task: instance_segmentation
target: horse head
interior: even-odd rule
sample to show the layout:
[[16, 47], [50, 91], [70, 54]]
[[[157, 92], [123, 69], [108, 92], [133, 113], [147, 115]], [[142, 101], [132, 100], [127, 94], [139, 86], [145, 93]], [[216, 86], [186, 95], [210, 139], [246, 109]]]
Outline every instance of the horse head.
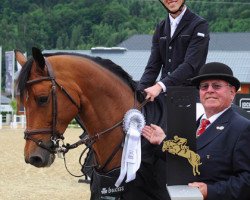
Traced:
[[[49, 63], [43, 56], [40, 50], [36, 48], [32, 48], [32, 55], [34, 57], [29, 60], [18, 50], [15, 51], [16, 59], [22, 67], [18, 81], [18, 90], [20, 94], [19, 100], [24, 104], [27, 119], [26, 123], [27, 125], [25, 133], [26, 144], [24, 153], [26, 162], [38, 167], [43, 167], [48, 166], [53, 162], [55, 157], [54, 154], [55, 150], [58, 145], [59, 140], [63, 138], [63, 134], [67, 126], [78, 111], [78, 107], [70, 102], [61, 92], [59, 92], [58, 84], [55, 80], [55, 77], [60, 74], [54, 74], [54, 73]], [[72, 92], [71, 94], [77, 105], [80, 102], [79, 97], [76, 93]]]

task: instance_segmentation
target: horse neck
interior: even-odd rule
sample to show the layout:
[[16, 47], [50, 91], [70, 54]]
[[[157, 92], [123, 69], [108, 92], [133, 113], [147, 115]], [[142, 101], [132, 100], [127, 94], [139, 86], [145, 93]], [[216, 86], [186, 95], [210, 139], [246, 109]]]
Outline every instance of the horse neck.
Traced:
[[60, 57], [61, 64], [56, 66], [56, 77], [58, 82], [68, 86], [69, 90], [73, 90], [73, 92], [78, 94], [80, 103], [83, 111], [82, 116], [87, 122], [92, 120], [88, 118], [93, 114], [99, 117], [95, 120], [105, 120], [106, 116], [106, 113], [115, 115], [119, 109], [120, 116], [123, 116], [124, 112], [133, 107], [134, 103], [134, 94], [131, 88], [112, 72], [87, 59], [77, 58], [73, 59], [69, 62], [69, 57]]
[[82, 116], [86, 122], [90, 127], [92, 123], [95, 130], [100, 126], [99, 128], [103, 128], [103, 126], [109, 126], [113, 124], [122, 119], [126, 111], [133, 107], [134, 101], [134, 95], [132, 90], [119, 78], [111, 72], [102, 68], [95, 71], [90, 71], [91, 77], [90, 81], [88, 77], [84, 77], [79, 83], [80, 84], [80, 88], [84, 88], [82, 92], [81, 100], [83, 107], [83, 114]]
[[[124, 115], [129, 109], [133, 108], [134, 102], [134, 94], [130, 87], [126, 84], [118, 77], [108, 70], [93, 64], [86, 61], [82, 61], [81, 66], [71, 71], [71, 82], [73, 77], [75, 89], [79, 95], [81, 107], [80, 115], [89, 135], [93, 136], [110, 128], [122, 120]], [[97, 162], [102, 166], [107, 160], [117, 146], [123, 139], [124, 136], [121, 125], [106, 133], [97, 140], [93, 146], [94, 150], [95, 150]], [[109, 170], [114, 168], [120, 166], [121, 148], [105, 169]], [[63, 79], [67, 81], [64, 75]], [[73, 65], [77, 67], [81, 65]]]
[[[84, 108], [83, 120], [86, 121], [86, 125], [89, 131], [92, 136], [99, 132], [102, 132], [112, 127], [116, 124], [122, 121], [124, 115], [129, 109], [133, 108], [134, 100], [133, 94], [130, 88], [120, 80], [112, 74], [107, 73], [108, 78], [103, 76], [95, 81], [97, 85], [96, 86], [88, 97], [84, 97], [88, 100], [83, 105], [89, 105]], [[113, 153], [115, 149], [119, 148], [120, 149], [115, 155], [105, 168], [108, 171], [119, 166], [120, 166], [121, 152], [121, 148], [118, 147], [123, 139], [124, 135], [121, 125], [106, 133], [98, 140], [96, 142], [93, 147], [94, 147], [97, 161], [102, 167]]]

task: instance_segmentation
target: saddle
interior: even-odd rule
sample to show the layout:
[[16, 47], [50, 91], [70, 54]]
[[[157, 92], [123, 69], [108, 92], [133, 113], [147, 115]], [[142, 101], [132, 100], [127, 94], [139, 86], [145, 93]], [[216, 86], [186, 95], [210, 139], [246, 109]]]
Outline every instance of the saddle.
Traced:
[[157, 96], [153, 102], [148, 102], [142, 109], [142, 113], [144, 114], [146, 122], [147, 125], [154, 124], [158, 125], [159, 126], [164, 130], [168, 129], [167, 128], [167, 114], [166, 97], [166, 93], [163, 93], [158, 96], [158, 98]]

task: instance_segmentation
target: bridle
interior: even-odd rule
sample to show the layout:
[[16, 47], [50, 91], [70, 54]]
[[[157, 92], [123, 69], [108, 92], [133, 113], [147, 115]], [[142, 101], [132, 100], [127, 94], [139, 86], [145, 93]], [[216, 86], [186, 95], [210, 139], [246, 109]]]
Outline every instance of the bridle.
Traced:
[[[32, 80], [27, 81], [26, 85], [31, 85], [39, 83], [43, 81], [50, 81], [52, 84], [51, 90], [52, 102], [52, 128], [34, 129], [30, 130], [26, 129], [24, 132], [24, 139], [33, 141], [38, 146], [48, 151], [53, 154], [57, 153], [61, 153], [66, 154], [70, 149], [74, 149], [80, 145], [84, 144], [88, 147], [91, 146], [105, 134], [122, 125], [123, 119], [109, 128], [106, 129], [91, 136], [88, 133], [86, 136], [75, 143], [70, 145], [70, 144], [60, 146], [59, 142], [64, 140], [63, 133], [60, 133], [57, 129], [57, 97], [56, 88], [59, 87], [63, 93], [77, 108], [78, 112], [75, 118], [81, 127], [86, 131], [84, 124], [80, 118], [79, 113], [81, 111], [81, 107], [67, 91], [65, 88], [56, 81], [51, 65], [45, 57], [45, 65], [48, 70], [48, 76], [39, 78]], [[51, 134], [51, 145], [49, 146], [45, 144], [42, 140], [35, 139], [33, 136], [38, 134]], [[103, 166], [98, 166], [99, 169], [104, 169], [106, 166], [112, 159], [121, 147], [122, 147], [123, 139], [114, 149], [110, 156], [105, 162]], [[137, 109], [141, 109], [149, 100], [146, 100], [136, 107]]]
[[[24, 133], [24, 137], [26, 140], [30, 140], [37, 144], [40, 147], [47, 150], [51, 153], [57, 153], [56, 149], [59, 148], [59, 141], [64, 139], [63, 134], [58, 132], [57, 127], [57, 96], [56, 91], [57, 85], [69, 99], [77, 108], [79, 112], [80, 108], [80, 107], [76, 102], [62, 86], [58, 84], [55, 78], [51, 65], [47, 59], [45, 59], [45, 64], [47, 67], [48, 71], [48, 75], [47, 77], [43, 77], [36, 79], [27, 81], [26, 85], [31, 85], [36, 84], [43, 81], [50, 81], [52, 84], [51, 90], [52, 104], [52, 127], [50, 128], [36, 129], [30, 130], [26, 129]], [[31, 137], [38, 134], [51, 134], [51, 146], [46, 145], [43, 141], [35, 139], [35, 138]]]

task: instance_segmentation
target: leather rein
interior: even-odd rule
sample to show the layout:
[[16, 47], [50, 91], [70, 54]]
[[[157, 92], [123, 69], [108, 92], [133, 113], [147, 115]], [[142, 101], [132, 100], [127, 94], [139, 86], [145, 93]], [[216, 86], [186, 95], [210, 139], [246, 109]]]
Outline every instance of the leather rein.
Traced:
[[[48, 151], [53, 154], [65, 154], [71, 149], [77, 148], [80, 145], [85, 144], [87, 149], [92, 146], [96, 141], [100, 139], [100, 137], [118, 127], [122, 125], [123, 121], [122, 120], [115, 124], [111, 127], [100, 132], [96, 133], [92, 136], [88, 134], [75, 143], [71, 144], [62, 145], [60, 146], [59, 142], [64, 140], [63, 133], [60, 133], [57, 129], [57, 98], [56, 89], [58, 86], [66, 97], [78, 108], [78, 113], [75, 118], [78, 124], [86, 131], [84, 124], [80, 118], [79, 113], [81, 108], [76, 102], [70, 95], [62, 85], [59, 85], [55, 78], [51, 65], [45, 57], [45, 65], [48, 70], [48, 76], [32, 80], [27, 81], [27, 85], [37, 84], [43, 81], [51, 81], [52, 85], [51, 89], [52, 103], [52, 128], [35, 129], [31, 130], [26, 129], [24, 132], [24, 139], [33, 141], [38, 146]], [[40, 140], [31, 137], [38, 134], [51, 134], [51, 146], [46, 145], [42, 140]], [[112, 152], [112, 153], [103, 166], [98, 166], [99, 169], [104, 169], [106, 166], [112, 159], [118, 151], [122, 145], [123, 139]], [[140, 105], [136, 106], [137, 109], [141, 109], [149, 100], [144, 100]]]

